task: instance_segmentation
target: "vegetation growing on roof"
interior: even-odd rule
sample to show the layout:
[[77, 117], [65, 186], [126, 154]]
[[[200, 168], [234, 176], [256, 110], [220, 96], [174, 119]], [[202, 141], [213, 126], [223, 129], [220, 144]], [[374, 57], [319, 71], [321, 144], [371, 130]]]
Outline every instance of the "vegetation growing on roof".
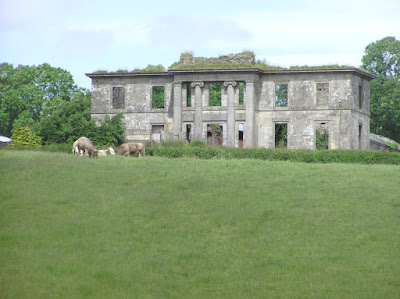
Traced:
[[156, 65], [153, 65], [149, 64], [148, 66], [142, 69], [136, 69], [132, 71], [135, 73], [139, 73], [143, 72], [143, 73], [160, 72], [165, 72], [166, 70], [164, 66], [160, 64]]
[[97, 74], [105, 74], [110, 73], [106, 70], [98, 70], [93, 73]]
[[286, 68], [270, 64], [264, 59], [255, 59], [255, 54], [251, 51], [243, 51], [243, 52], [236, 54], [225, 55], [215, 58], [195, 57], [192, 52], [185, 52], [181, 54], [180, 61], [172, 64], [169, 68], [169, 70], [185, 70], [208, 69], [232, 69], [253, 68], [257, 68], [263, 70], [307, 70], [330, 69], [344, 69], [353, 68], [350, 66], [333, 65], [311, 66], [304, 65], [302, 66], [293, 66]]

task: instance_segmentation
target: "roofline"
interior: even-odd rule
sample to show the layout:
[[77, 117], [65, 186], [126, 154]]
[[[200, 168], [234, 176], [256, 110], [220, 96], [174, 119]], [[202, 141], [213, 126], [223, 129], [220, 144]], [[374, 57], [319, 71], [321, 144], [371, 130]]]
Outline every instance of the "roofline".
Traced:
[[86, 73], [85, 75], [91, 78], [108, 77], [123, 77], [156, 76], [170, 76], [175, 74], [179, 74], [214, 73], [243, 73], [276, 74], [297, 74], [301, 73], [305, 74], [320, 73], [353, 73], [365, 78], [371, 80], [375, 78], [375, 76], [363, 70], [353, 67], [346, 67], [344, 68], [325, 68], [317, 69], [319, 68], [301, 69], [285, 69], [269, 70], [257, 68], [248, 68], [226, 69], [199, 69], [177, 70], [169, 70], [165, 72], [141, 72], [119, 73]]

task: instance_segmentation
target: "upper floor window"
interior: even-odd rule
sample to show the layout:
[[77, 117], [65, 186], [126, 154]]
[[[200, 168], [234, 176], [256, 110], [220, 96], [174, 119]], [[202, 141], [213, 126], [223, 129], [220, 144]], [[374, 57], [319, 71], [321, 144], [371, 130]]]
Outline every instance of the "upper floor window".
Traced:
[[363, 90], [361, 85], [359, 85], [358, 96], [358, 108], [362, 109], [363, 103]]
[[327, 106], [329, 103], [329, 83], [316, 83], [316, 105], [319, 106]]
[[191, 84], [187, 84], [187, 94], [186, 103], [187, 105], [185, 106], [190, 107], [192, 106], [191, 98], [192, 100], [192, 91], [191, 93], [192, 89]]
[[124, 109], [125, 107], [125, 88], [123, 87], [113, 87], [112, 90], [112, 108], [115, 109]]
[[152, 107], [153, 109], [157, 109], [164, 108], [165, 106], [165, 91], [164, 86], [153, 86], [152, 89]]
[[239, 105], [244, 105], [244, 99], [245, 83], [243, 82], [239, 82], [238, 87], [239, 85]]
[[222, 84], [220, 83], [210, 83], [209, 86], [209, 106], [221, 106], [221, 96]]
[[287, 107], [288, 105], [288, 84], [286, 83], [279, 83], [275, 84], [275, 107]]

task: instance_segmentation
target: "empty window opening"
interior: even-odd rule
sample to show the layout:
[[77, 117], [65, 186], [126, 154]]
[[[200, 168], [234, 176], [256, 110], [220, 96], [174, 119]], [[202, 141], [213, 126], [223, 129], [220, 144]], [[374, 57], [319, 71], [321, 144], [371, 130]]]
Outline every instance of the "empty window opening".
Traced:
[[275, 148], [287, 148], [287, 123], [276, 123], [275, 126]]
[[221, 96], [222, 84], [220, 83], [210, 83], [209, 86], [209, 106], [221, 106]]
[[190, 143], [192, 138], [191, 127], [192, 127], [191, 124], [187, 124], [186, 127], [186, 136], [185, 136], [187, 141], [189, 142], [187, 143]]
[[360, 84], [358, 94], [358, 108], [362, 109], [363, 99], [362, 91], [362, 87]]
[[193, 106], [192, 105], [191, 101], [192, 95], [191, 91], [192, 89], [191, 85], [189, 83], [187, 86], [187, 99], [186, 103], [187, 105], [185, 106], [189, 107]]
[[275, 84], [275, 107], [287, 107], [288, 105], [288, 84], [284, 83], [279, 83], [281, 84]]
[[244, 99], [245, 83], [243, 82], [239, 82], [239, 105], [244, 105]]
[[112, 108], [115, 109], [121, 109], [125, 108], [125, 88], [123, 87], [113, 87], [112, 92]]
[[329, 103], [329, 83], [316, 83], [316, 105], [319, 106], [327, 106]]
[[359, 124], [359, 128], [357, 129], [359, 129], [358, 140], [358, 146], [359, 150], [361, 150], [362, 138], [362, 124]]
[[319, 150], [325, 150], [329, 149], [329, 133], [328, 124], [326, 123], [319, 123], [317, 124], [316, 125], [316, 149]]
[[219, 124], [208, 124], [207, 127], [207, 144], [215, 146], [218, 146], [223, 145], [223, 126]]
[[164, 108], [165, 95], [164, 92], [164, 86], [153, 86], [152, 91], [152, 108], [155, 109]]
[[163, 131], [164, 133], [164, 125], [153, 125], [151, 126], [152, 134], [152, 140], [154, 140], [156, 142], [161, 142], [161, 136]]
[[243, 147], [243, 136], [244, 128], [243, 123], [239, 123], [238, 128], [238, 147], [241, 148]]

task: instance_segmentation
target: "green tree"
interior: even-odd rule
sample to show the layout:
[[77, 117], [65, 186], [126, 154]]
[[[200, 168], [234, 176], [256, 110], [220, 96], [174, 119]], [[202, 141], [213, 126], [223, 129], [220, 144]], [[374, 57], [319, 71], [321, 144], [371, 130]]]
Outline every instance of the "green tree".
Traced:
[[400, 42], [393, 37], [386, 37], [374, 43], [369, 44], [365, 49], [365, 54], [362, 58], [362, 64], [365, 69], [369, 70], [372, 74], [377, 76], [382, 75], [387, 78], [396, 81], [400, 81]]
[[374, 43], [369, 44], [365, 50], [365, 54], [362, 58], [362, 66], [377, 77], [371, 81], [370, 94], [371, 101], [370, 106], [371, 117], [370, 128], [373, 133], [385, 136], [398, 141], [400, 140], [400, 42], [393, 37], [386, 37]]
[[[9, 136], [15, 128], [21, 124], [25, 125], [39, 122], [42, 117], [46, 117], [64, 101], [68, 101], [73, 93], [77, 88], [70, 73], [60, 68], [55, 68], [47, 64], [36, 66], [26, 66], [20, 65], [14, 68], [12, 64], [4, 63], [0, 65], [0, 134]], [[14, 124], [17, 120], [18, 124]]]

